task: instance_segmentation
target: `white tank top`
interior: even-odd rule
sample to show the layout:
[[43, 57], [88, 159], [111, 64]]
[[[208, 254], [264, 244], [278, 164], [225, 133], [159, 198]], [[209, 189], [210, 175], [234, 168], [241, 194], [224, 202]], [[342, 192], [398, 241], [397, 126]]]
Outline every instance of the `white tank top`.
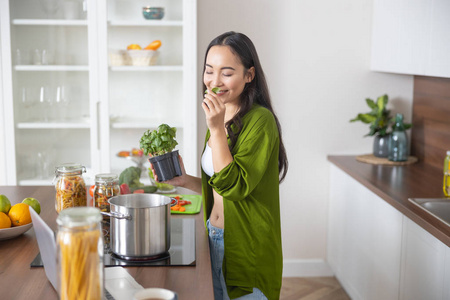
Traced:
[[213, 162], [212, 155], [212, 151], [207, 142], [206, 145], [206, 146], [201, 159], [201, 165], [203, 170], [207, 175], [211, 177], [214, 173]]

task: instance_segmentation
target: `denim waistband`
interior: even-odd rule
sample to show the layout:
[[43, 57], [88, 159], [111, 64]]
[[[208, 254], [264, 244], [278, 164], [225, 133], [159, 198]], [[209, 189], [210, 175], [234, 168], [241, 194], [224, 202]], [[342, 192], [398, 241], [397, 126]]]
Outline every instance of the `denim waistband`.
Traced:
[[207, 227], [209, 235], [209, 236], [217, 238], [223, 238], [224, 230], [224, 229], [216, 227], [211, 224], [209, 218], [207, 221]]

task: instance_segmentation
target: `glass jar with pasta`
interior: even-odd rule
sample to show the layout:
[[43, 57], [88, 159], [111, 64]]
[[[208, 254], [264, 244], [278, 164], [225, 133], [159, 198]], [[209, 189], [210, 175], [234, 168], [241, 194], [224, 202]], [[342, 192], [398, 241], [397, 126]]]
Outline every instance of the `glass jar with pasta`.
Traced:
[[103, 263], [103, 258], [104, 248], [100, 222], [102, 217], [98, 208], [90, 207], [76, 207], [62, 210], [57, 219], [58, 231], [56, 239], [57, 249], [58, 281], [59, 299], [67, 300], [72, 299], [86, 299], [99, 300], [103, 299], [104, 278]]
[[63, 164], [57, 167], [55, 172], [56, 178], [55, 176], [56, 199], [55, 207], [57, 212], [59, 213], [63, 210], [72, 207], [87, 206], [87, 195], [85, 183], [82, 174], [86, 171], [85, 167], [80, 164], [74, 163], [66, 163], [68, 164]]
[[119, 180], [118, 175], [109, 173], [103, 174], [97, 174], [95, 177], [95, 185], [93, 194], [94, 202], [94, 206], [98, 208], [103, 212], [110, 212], [110, 207], [108, 201], [109, 198], [116, 196], [120, 194]]
[[[120, 190], [119, 181], [118, 175], [109, 173], [103, 174], [97, 174], [95, 177], [95, 185], [93, 193], [94, 206], [98, 208], [103, 212], [110, 212], [110, 205], [108, 202], [109, 199], [120, 194]], [[104, 237], [104, 241], [107, 246], [110, 242], [110, 217], [107, 215], [103, 215], [102, 226]]]

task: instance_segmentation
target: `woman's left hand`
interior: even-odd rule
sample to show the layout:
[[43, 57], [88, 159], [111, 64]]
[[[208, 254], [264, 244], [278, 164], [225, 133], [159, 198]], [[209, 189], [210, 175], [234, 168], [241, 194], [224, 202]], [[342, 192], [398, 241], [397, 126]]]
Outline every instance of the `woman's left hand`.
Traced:
[[216, 94], [208, 89], [208, 91], [205, 95], [204, 99], [202, 103], [202, 107], [205, 113], [207, 126], [212, 131], [219, 130], [223, 130], [224, 126], [224, 122], [226, 109], [225, 105], [219, 98]]

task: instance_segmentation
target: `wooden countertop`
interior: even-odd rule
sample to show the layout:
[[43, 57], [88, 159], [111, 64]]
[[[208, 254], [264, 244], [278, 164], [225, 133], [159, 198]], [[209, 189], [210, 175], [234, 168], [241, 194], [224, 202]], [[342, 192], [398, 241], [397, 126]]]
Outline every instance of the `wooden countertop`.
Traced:
[[[187, 299], [213, 299], [213, 293], [211, 269], [208, 239], [203, 223], [203, 211], [198, 214], [192, 215], [171, 215], [175, 218], [195, 218], [196, 225], [196, 266], [189, 266], [127, 267], [123, 268], [144, 288], [155, 287], [161, 287], [177, 292], [180, 300]], [[58, 295], [47, 279], [43, 268], [30, 268], [30, 264], [39, 251], [33, 228], [24, 234], [14, 239], [0, 241], [0, 294], [2, 299], [58, 299]], [[41, 201], [41, 216], [52, 229], [56, 229], [55, 193], [54, 186], [0, 186], [0, 193], [8, 196], [12, 204], [20, 202], [27, 197], [33, 197]], [[178, 191], [179, 194], [196, 194], [191, 191], [184, 189]]]
[[437, 218], [418, 207], [407, 199], [410, 198], [445, 198], [442, 188], [443, 178], [442, 170], [420, 162], [414, 164], [401, 166], [374, 165], [357, 161], [355, 156], [328, 156], [328, 160], [348, 174], [384, 200], [445, 244], [450, 247], [450, 227]]

